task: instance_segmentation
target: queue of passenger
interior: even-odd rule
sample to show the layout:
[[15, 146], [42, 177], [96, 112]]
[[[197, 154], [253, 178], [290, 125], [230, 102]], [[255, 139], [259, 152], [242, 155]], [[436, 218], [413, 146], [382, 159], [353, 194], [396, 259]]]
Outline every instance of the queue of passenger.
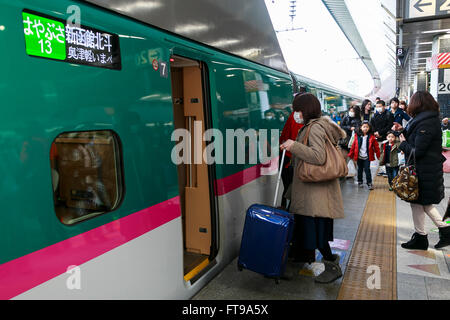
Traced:
[[328, 242], [333, 240], [333, 220], [344, 218], [344, 212], [339, 177], [328, 181], [312, 182], [303, 182], [298, 173], [299, 166], [302, 162], [318, 166], [326, 166], [326, 145], [328, 141], [345, 149], [349, 159], [357, 164], [358, 172], [357, 179], [359, 187], [363, 187], [363, 172], [369, 189], [373, 190], [370, 162], [378, 158], [380, 168], [384, 166], [390, 191], [392, 191], [392, 184], [399, 171], [401, 154], [406, 159], [413, 159], [418, 180], [419, 199], [410, 202], [415, 231], [412, 236], [411, 240], [401, 245], [404, 249], [428, 250], [427, 235], [424, 226], [426, 214], [439, 229], [439, 241], [434, 247], [438, 249], [450, 245], [450, 229], [435, 207], [444, 197], [443, 161], [441, 141], [442, 135], [438, 104], [428, 92], [417, 92], [411, 98], [409, 106], [395, 98], [391, 99], [389, 110], [383, 100], [377, 98], [375, 112], [371, 108], [371, 100], [365, 100], [360, 109], [357, 105], [350, 107], [348, 115], [343, 118], [339, 126], [335, 116], [330, 118], [322, 116], [320, 102], [314, 95], [307, 93], [297, 94], [293, 101], [294, 111], [283, 130], [280, 148], [289, 152], [288, 159], [282, 166], [291, 168], [283, 181], [286, 190], [284, 197], [290, 200], [288, 211], [295, 214], [295, 226], [290, 255], [295, 262], [311, 262], [315, 261], [315, 248], [322, 253], [325, 270], [314, 279], [318, 283], [330, 283], [342, 276], [338, 255], [333, 254]]

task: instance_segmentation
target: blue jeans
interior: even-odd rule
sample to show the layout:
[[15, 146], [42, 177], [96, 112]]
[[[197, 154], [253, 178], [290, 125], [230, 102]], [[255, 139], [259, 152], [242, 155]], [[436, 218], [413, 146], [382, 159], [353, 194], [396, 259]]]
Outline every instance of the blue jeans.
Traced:
[[372, 184], [372, 179], [370, 167], [370, 160], [368, 159], [364, 160], [360, 159], [357, 160], [358, 172], [358, 183], [363, 183], [363, 171], [365, 171], [367, 184]]
[[399, 167], [392, 167], [386, 166], [386, 173], [387, 171], [389, 185], [390, 185], [391, 187], [392, 181], [397, 175], [399, 170]]

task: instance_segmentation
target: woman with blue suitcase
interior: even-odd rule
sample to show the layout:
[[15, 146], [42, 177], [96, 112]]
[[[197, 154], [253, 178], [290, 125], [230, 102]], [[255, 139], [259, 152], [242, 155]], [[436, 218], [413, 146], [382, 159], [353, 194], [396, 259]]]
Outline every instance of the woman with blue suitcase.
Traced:
[[[294, 250], [312, 250], [319, 249], [323, 257], [323, 261], [326, 270], [315, 278], [316, 283], [331, 283], [343, 275], [339, 263], [339, 256], [333, 253], [328, 242], [333, 240], [333, 219], [344, 218], [344, 211], [339, 179], [319, 182], [303, 182], [298, 176], [298, 164], [303, 161], [310, 164], [321, 166], [326, 163], [326, 153], [325, 144], [328, 138], [335, 146], [340, 139], [345, 138], [346, 133], [328, 117], [322, 117], [320, 102], [314, 95], [307, 93], [298, 95], [294, 98], [293, 105], [294, 110], [298, 112], [305, 125], [300, 131], [295, 141], [289, 140], [281, 145], [281, 149], [291, 152], [293, 156], [294, 175], [292, 184], [288, 192], [291, 202], [289, 211], [295, 214], [296, 231], [294, 237]], [[302, 143], [307, 132], [310, 127], [306, 145]]]

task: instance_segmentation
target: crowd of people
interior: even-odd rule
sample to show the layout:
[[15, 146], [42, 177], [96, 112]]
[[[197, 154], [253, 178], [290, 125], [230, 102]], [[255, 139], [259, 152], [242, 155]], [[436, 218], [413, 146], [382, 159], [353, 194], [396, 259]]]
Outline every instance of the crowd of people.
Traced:
[[[280, 141], [282, 150], [286, 150], [288, 154], [283, 165], [286, 169], [282, 179], [285, 189], [283, 198], [290, 200], [287, 210], [295, 214], [295, 227], [290, 256], [296, 262], [314, 262], [316, 248], [322, 253], [325, 270], [314, 280], [319, 283], [331, 283], [343, 275], [339, 263], [339, 256], [333, 254], [328, 242], [333, 240], [333, 220], [345, 217], [339, 177], [329, 181], [309, 182], [302, 181], [297, 172], [302, 161], [317, 166], [325, 166], [327, 141], [340, 146], [349, 164], [353, 162], [357, 169], [357, 183], [360, 188], [364, 187], [363, 181], [364, 175], [369, 191], [374, 189], [370, 167], [371, 162], [379, 159], [378, 175], [386, 176], [389, 190], [392, 191], [393, 179], [397, 176], [402, 160], [414, 162], [418, 182], [419, 198], [410, 202], [415, 231], [409, 241], [401, 245], [404, 249], [427, 250], [429, 245], [424, 225], [427, 214], [439, 229], [439, 241], [435, 246], [436, 250], [450, 245], [450, 229], [434, 205], [439, 204], [444, 197], [443, 165], [445, 158], [442, 154], [442, 130], [448, 129], [448, 119], [443, 119], [441, 124], [439, 105], [428, 92], [416, 92], [408, 103], [392, 97], [387, 107], [385, 102], [377, 97], [374, 110], [370, 100], [364, 100], [360, 106], [350, 106], [347, 116], [341, 117], [334, 114], [330, 117], [322, 116], [320, 101], [310, 93], [297, 94], [292, 102], [294, 111], [284, 129]], [[283, 207], [288, 202], [284, 200]]]

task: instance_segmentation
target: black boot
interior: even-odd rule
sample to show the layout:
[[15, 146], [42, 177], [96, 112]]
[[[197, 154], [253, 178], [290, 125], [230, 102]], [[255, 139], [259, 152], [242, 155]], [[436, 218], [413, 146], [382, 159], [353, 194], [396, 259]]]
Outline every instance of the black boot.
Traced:
[[421, 235], [415, 232], [412, 236], [411, 240], [406, 243], [401, 244], [401, 247], [405, 249], [425, 250], [427, 250], [429, 245], [427, 235]]
[[450, 245], [450, 226], [447, 227], [439, 228], [439, 236], [440, 240], [439, 241], [434, 247], [437, 249], [443, 248], [444, 247]]

